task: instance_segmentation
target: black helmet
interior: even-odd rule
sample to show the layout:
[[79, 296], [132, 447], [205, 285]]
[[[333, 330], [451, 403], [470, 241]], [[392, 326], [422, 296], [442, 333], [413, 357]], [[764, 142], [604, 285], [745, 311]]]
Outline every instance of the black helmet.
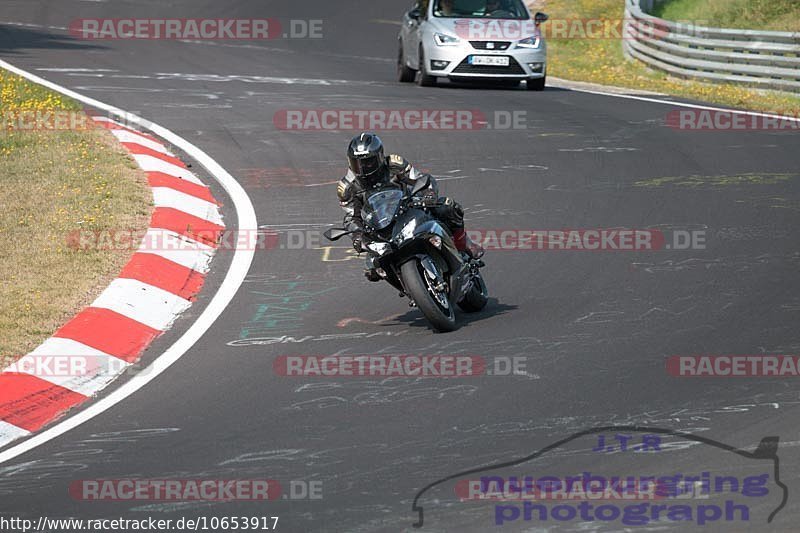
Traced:
[[348, 147], [347, 155], [350, 170], [357, 176], [361, 178], [379, 178], [386, 165], [383, 143], [377, 135], [369, 133], [362, 133], [352, 139]]

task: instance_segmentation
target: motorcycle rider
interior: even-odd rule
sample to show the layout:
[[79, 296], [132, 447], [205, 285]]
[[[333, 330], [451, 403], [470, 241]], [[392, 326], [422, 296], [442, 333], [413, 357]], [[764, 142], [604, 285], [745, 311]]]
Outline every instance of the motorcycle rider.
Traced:
[[[464, 228], [464, 212], [462, 206], [451, 198], [439, 198], [437, 185], [433, 176], [421, 174], [402, 156], [394, 154], [385, 157], [383, 142], [376, 134], [364, 132], [354, 137], [350, 142], [347, 149], [348, 171], [338, 184], [338, 195], [341, 207], [347, 212], [345, 222], [349, 229], [357, 230], [351, 235], [354, 249], [359, 253], [363, 252], [364, 228], [361, 211], [367, 195], [371, 190], [393, 185], [413, 187], [417, 179], [429, 179], [428, 187], [417, 195], [416, 201], [429, 208], [430, 213], [448, 227], [451, 232], [457, 249], [467, 253], [471, 258], [478, 259], [484, 255], [483, 247], [469, 239]], [[380, 281], [380, 276], [372, 269], [368, 269], [364, 275], [371, 281]]]

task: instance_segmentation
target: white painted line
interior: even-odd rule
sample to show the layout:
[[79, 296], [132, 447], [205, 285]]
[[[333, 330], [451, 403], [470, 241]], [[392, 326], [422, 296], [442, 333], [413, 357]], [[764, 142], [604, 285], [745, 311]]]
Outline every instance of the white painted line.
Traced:
[[36, 71], [69, 73], [76, 72], [103, 73], [108, 73], [119, 72], [118, 70], [108, 69], [101, 69], [79, 68], [37, 68]]
[[122, 143], [133, 143], [151, 149], [160, 153], [174, 157], [174, 155], [164, 146], [162, 144], [127, 130], [117, 129], [109, 131]]
[[617, 94], [621, 94], [656, 97], [668, 97], [666, 93], [608, 85], [602, 85], [597, 83], [563, 79], [558, 77], [548, 76], [548, 86], [559, 88], [572, 89], [579, 89], [594, 90]]
[[0, 446], [4, 446], [8, 443], [31, 434], [28, 431], [1, 420], [0, 421]]
[[208, 272], [210, 263], [216, 249], [212, 247], [171, 231], [157, 228], [152, 228], [147, 231], [137, 252], [157, 255], [175, 263], [204, 274]]
[[[202, 313], [183, 335], [149, 366], [107, 396], [44, 431], [0, 453], [0, 465], [7, 462], [56, 438], [103, 413], [135, 393], [157, 378], [176, 362], [206, 333], [232, 301], [247, 276], [255, 253], [255, 249], [237, 246], [230, 266], [220, 287]], [[238, 231], [256, 231], [258, 224], [254, 208], [246, 192], [232, 175], [207, 154], [185, 139], [165, 128], [120, 109], [72, 91], [0, 60], [0, 66], [32, 81], [93, 107], [126, 119], [148, 130], [189, 155], [207, 170], [222, 186], [231, 198], [238, 220]]]
[[681, 102], [628, 94], [620, 94], [598, 90], [594, 90], [574, 87], [566, 87], [571, 91], [603, 96], [633, 100], [685, 108], [722, 112], [767, 118], [775, 118], [795, 122], [800, 122], [800, 117], [795, 117], [784, 115], [742, 110], [737, 109]]
[[71, 339], [52, 337], [37, 348], [10, 366], [3, 372], [16, 372], [31, 375], [88, 397], [92, 396], [104, 388], [130, 365], [125, 361]]
[[57, 30], [68, 31], [69, 29], [68, 27], [58, 26], [42, 25], [38, 24], [28, 23], [13, 21], [0, 21], [0, 23], [7, 25], [22, 27], [39, 28], [53, 29]]
[[163, 187], [152, 187], [154, 205], [157, 207], [163, 207], [176, 209], [224, 227], [224, 224], [217, 205], [202, 199], [171, 188]]
[[191, 302], [174, 294], [159, 288], [133, 279], [119, 278], [112, 281], [109, 285], [90, 306], [94, 307], [103, 308], [111, 310], [157, 330], [164, 331], [168, 329], [180, 314], [191, 306]]
[[161, 172], [171, 176], [178, 177], [199, 185], [204, 185], [202, 181], [195, 176], [189, 170], [172, 164], [159, 158], [143, 154], [130, 154], [140, 167], [146, 172]]

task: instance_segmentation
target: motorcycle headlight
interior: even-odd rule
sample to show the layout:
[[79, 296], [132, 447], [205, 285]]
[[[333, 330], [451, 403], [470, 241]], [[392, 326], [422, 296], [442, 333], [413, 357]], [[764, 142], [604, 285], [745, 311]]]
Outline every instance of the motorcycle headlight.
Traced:
[[389, 251], [391, 247], [388, 243], [376, 242], [367, 244], [367, 248], [370, 250], [380, 256], [385, 255]]
[[413, 238], [417, 223], [417, 219], [412, 219], [402, 230], [400, 235], [404, 239], [409, 239]]
[[541, 40], [539, 36], [532, 36], [521, 40], [516, 43], [516, 48], [523, 48], [536, 49], [540, 48]]
[[460, 44], [460, 39], [457, 37], [439, 33], [434, 34], [434, 39], [437, 45], [442, 46], [454, 46]]

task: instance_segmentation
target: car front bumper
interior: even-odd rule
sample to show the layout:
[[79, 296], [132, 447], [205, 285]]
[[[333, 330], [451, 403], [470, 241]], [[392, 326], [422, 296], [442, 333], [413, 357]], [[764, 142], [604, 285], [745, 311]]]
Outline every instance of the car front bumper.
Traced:
[[[538, 49], [521, 48], [515, 49], [513, 43], [505, 50], [479, 49], [469, 42], [465, 42], [452, 46], [439, 46], [432, 42], [425, 47], [426, 72], [433, 76], [455, 79], [473, 79], [477, 78], [490, 79], [515, 79], [522, 80], [543, 78], [546, 74], [546, 47], [543, 42]], [[468, 61], [471, 56], [504, 56], [509, 58], [509, 66], [495, 66], [473, 65]]]

